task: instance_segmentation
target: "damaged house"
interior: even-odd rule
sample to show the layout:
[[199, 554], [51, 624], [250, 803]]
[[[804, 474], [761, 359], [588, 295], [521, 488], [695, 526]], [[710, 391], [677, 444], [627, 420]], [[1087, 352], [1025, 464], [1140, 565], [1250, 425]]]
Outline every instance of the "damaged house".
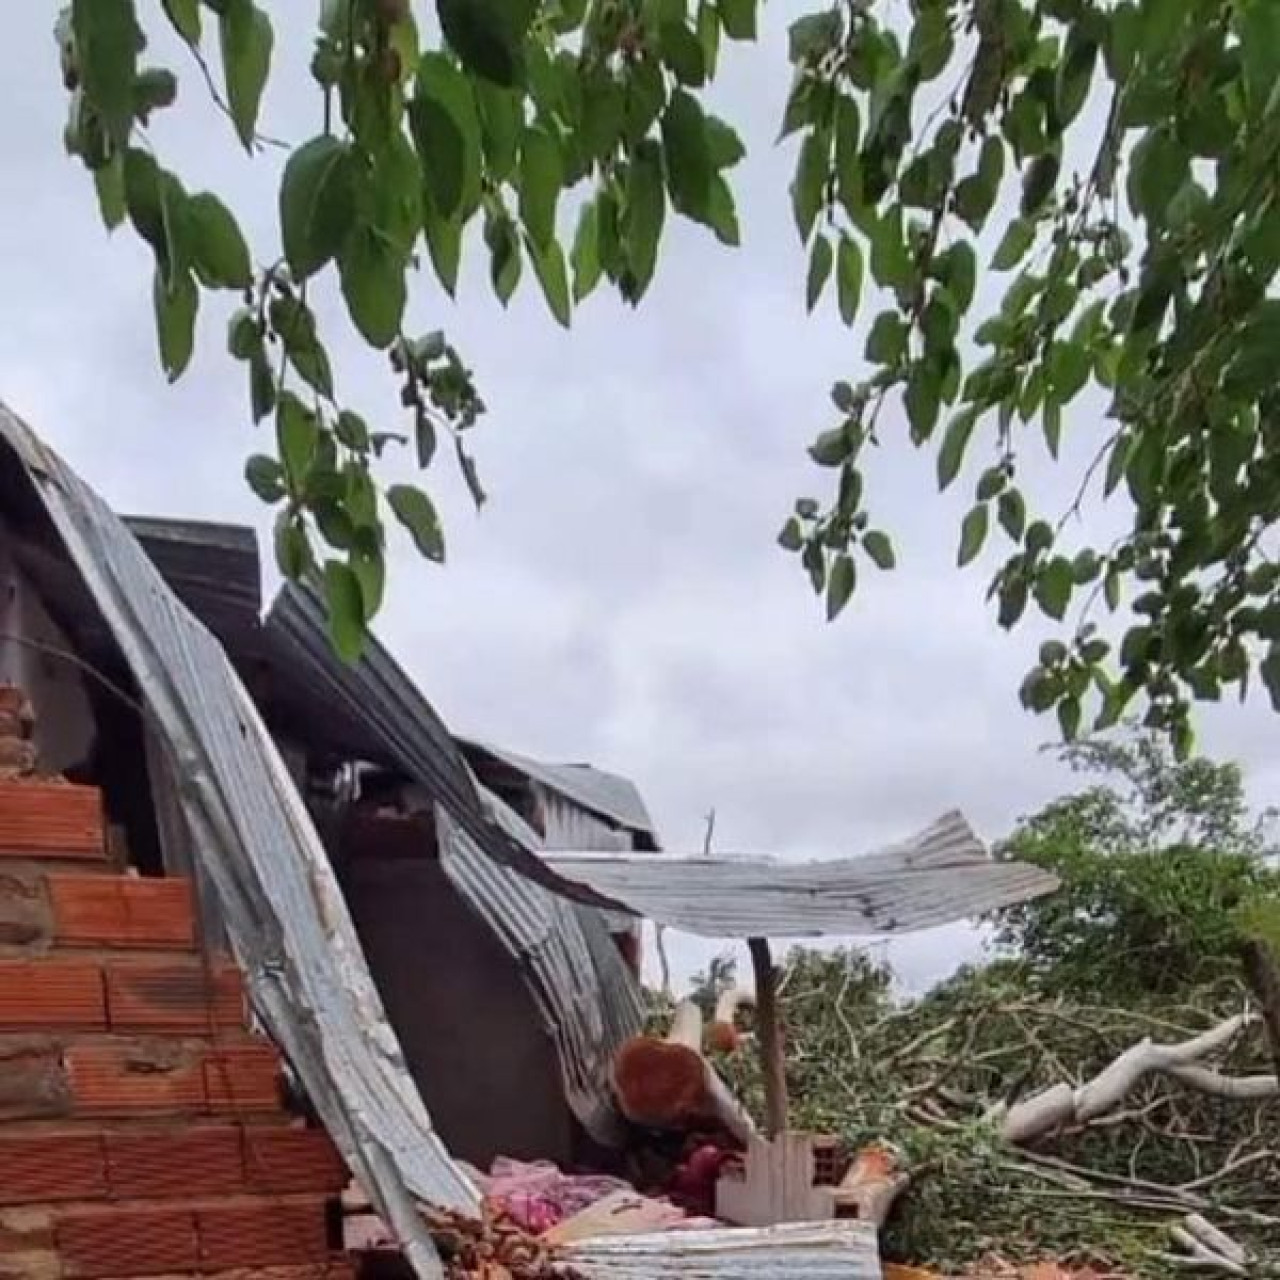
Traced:
[[[18, 419], [0, 405], [0, 685], [9, 690], [0, 716], [0, 914], [0, 962], [11, 968], [0, 998], [0, 1270], [11, 1276], [71, 1280], [342, 1265], [334, 1197], [350, 1173], [369, 1194], [420, 1276], [442, 1274], [419, 1205], [477, 1214], [480, 1192], [461, 1161], [484, 1167], [497, 1153], [603, 1165], [624, 1136], [610, 1082], [616, 1052], [642, 1025], [635, 930], [642, 914], [679, 924], [709, 866], [684, 867], [665, 889], [653, 824], [632, 784], [584, 765], [550, 765], [453, 735], [386, 650], [376, 643], [352, 666], [333, 655], [320, 601], [289, 585], [263, 613], [256, 542], [247, 530], [169, 521], [123, 521]], [[884, 928], [913, 894], [930, 898], [940, 920], [1045, 890], [1012, 865], [990, 863], [963, 823], [940, 846], [886, 853], [872, 892], [844, 863], [848, 899], [819, 923]], [[599, 1274], [654, 1277], [687, 1251], [707, 1275], [740, 1275], [744, 1247], [776, 1259], [790, 1236], [748, 1241], [717, 1232], [637, 1239], [634, 1265], [610, 1262]], [[873, 1276], [874, 1237], [847, 1223], [838, 1232], [803, 1235], [807, 1275]], [[809, 927], [789, 904], [829, 892], [757, 868], [727, 905], [747, 908], [761, 890], [784, 896], [730, 923]]]

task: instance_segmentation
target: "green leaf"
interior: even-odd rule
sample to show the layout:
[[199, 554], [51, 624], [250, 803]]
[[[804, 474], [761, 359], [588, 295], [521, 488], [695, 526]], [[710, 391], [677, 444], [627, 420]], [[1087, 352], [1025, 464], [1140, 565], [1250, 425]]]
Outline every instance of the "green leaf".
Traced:
[[126, 203], [123, 153], [116, 151], [106, 164], [92, 171], [101, 217], [108, 231], [114, 230], [126, 217]]
[[518, 284], [522, 269], [522, 258], [519, 239], [513, 220], [503, 210], [486, 219], [485, 240], [490, 252], [490, 275], [495, 294], [504, 306], [508, 303]]
[[253, 278], [248, 248], [233, 215], [215, 195], [206, 192], [194, 195], [185, 202], [185, 230], [190, 239], [192, 263], [197, 275], [206, 287], [236, 289], [249, 288]]
[[397, 519], [410, 534], [419, 552], [426, 558], [437, 563], [443, 563], [445, 556], [445, 547], [442, 527], [435, 507], [428, 495], [416, 487], [407, 485], [392, 485], [386, 491], [387, 501]]
[[139, 53], [146, 42], [137, 21], [133, 0], [72, 0], [71, 19], [81, 88], [108, 138], [117, 146], [125, 146], [133, 123], [133, 97]]
[[740, 233], [732, 193], [726, 181], [721, 174], [713, 176], [707, 219], [707, 223], [721, 242], [730, 246], [737, 246], [740, 242]]
[[1044, 613], [1054, 620], [1061, 621], [1065, 616], [1075, 584], [1071, 562], [1064, 557], [1053, 557], [1044, 567], [1036, 577], [1034, 593], [1037, 602]]
[[193, 46], [198, 45], [201, 35], [200, 0], [163, 0], [163, 7], [172, 26], [187, 43]]
[[675, 90], [662, 117], [662, 136], [666, 162], [667, 180], [673, 206], [682, 213], [699, 221], [706, 221], [712, 179], [714, 175], [706, 120], [698, 101], [683, 90]]
[[1075, 696], [1068, 696], [1058, 703], [1057, 712], [1058, 719], [1063, 738], [1067, 741], [1074, 741], [1078, 735], [1082, 714], [1081, 701]]
[[262, 94], [270, 69], [274, 37], [269, 17], [251, 0], [222, 0], [219, 16], [220, 39], [228, 105], [238, 136], [246, 149], [252, 149]]
[[862, 254], [858, 242], [847, 234], [842, 236], [837, 253], [837, 285], [839, 308], [842, 320], [847, 325], [851, 325], [855, 319], [862, 291], [864, 270]]
[[623, 220], [623, 236], [629, 267], [635, 279], [637, 298], [643, 294], [653, 276], [665, 213], [666, 199], [663, 188], [661, 152], [656, 143], [647, 140], [637, 147], [629, 169], [626, 204]]
[[311, 563], [311, 555], [306, 533], [300, 517], [287, 507], [280, 512], [274, 524], [273, 543], [277, 565], [284, 578], [293, 581], [301, 580]]
[[831, 50], [842, 34], [842, 24], [839, 12], [833, 9], [822, 12], [806, 15], [793, 22], [789, 28], [788, 43], [790, 61], [796, 65], [811, 63]]
[[998, 499], [997, 510], [999, 522], [1009, 537], [1016, 542], [1020, 542], [1024, 534], [1026, 523], [1026, 507], [1024, 498], [1018, 490], [1010, 488], [1004, 491]]
[[259, 422], [273, 411], [276, 403], [276, 381], [264, 352], [258, 351], [250, 358], [249, 369], [251, 413], [255, 424]]
[[410, 112], [410, 128], [422, 165], [427, 201], [444, 219], [471, 210], [480, 192], [482, 143], [475, 101], [465, 75], [441, 53], [425, 53], [420, 60]]
[[319, 442], [319, 430], [315, 415], [309, 412], [293, 392], [285, 391], [280, 395], [276, 413], [277, 450], [283, 466], [283, 473], [288, 490], [296, 496], [304, 491], [310, 470], [317, 454]]
[[353, 411], [344, 409], [339, 414], [334, 428], [335, 434], [340, 443], [358, 452], [367, 452], [371, 444], [370, 433], [366, 422], [361, 416]]
[[284, 168], [279, 195], [279, 208], [285, 257], [296, 278], [305, 279], [316, 272], [335, 256], [351, 230], [356, 214], [352, 156], [345, 145], [329, 135], [319, 135], [292, 152]]
[[961, 534], [957, 557], [957, 566], [962, 567], [970, 563], [980, 552], [987, 536], [989, 524], [989, 512], [985, 503], [973, 507], [964, 518], [961, 528]]
[[954, 198], [957, 215], [976, 232], [981, 231], [995, 203], [1004, 171], [1005, 149], [1001, 140], [993, 135], [986, 139], [981, 150], [977, 171], [956, 185]]
[[331, 640], [338, 655], [347, 663], [355, 663], [362, 654], [367, 633], [363, 592], [357, 574], [347, 565], [335, 560], [328, 560], [324, 567], [324, 584]]
[[199, 302], [197, 285], [189, 271], [183, 270], [170, 277], [157, 262], [153, 280], [153, 302], [162, 367], [170, 383], [176, 381], [189, 365], [193, 350], [195, 321]]
[[717, 171], [735, 166], [745, 157], [746, 150], [737, 132], [728, 124], [716, 116], [708, 114], [704, 117], [709, 157], [713, 166]]
[[1025, 217], [1030, 217], [1040, 210], [1053, 192], [1058, 178], [1061, 164], [1059, 156], [1052, 152], [1045, 152], [1035, 157], [1028, 163], [1024, 174], [1020, 213]]
[[532, 19], [538, 7], [534, 0], [437, 0], [437, 11], [444, 35], [467, 71], [505, 87], [513, 86], [524, 76], [523, 44]]
[[398, 128], [373, 158], [366, 185], [366, 215], [377, 230], [385, 235], [406, 259], [410, 256], [423, 223], [423, 199], [421, 174], [416, 153], [405, 135]]
[[871, 236], [871, 251], [870, 266], [872, 276], [877, 283], [886, 288], [906, 287], [910, 282], [913, 270], [912, 263], [902, 225], [902, 209], [893, 205], [877, 222]]
[[791, 517], [785, 523], [777, 538], [778, 543], [783, 549], [793, 552], [799, 551], [804, 546], [804, 535], [800, 521], [795, 517]]
[[756, 39], [757, 29], [756, 0], [718, 0], [718, 8], [721, 24], [727, 37], [734, 40], [746, 41]]
[[977, 407], [970, 406], [955, 414], [948, 425], [937, 457], [937, 474], [939, 490], [944, 490], [954, 481], [963, 463], [964, 456], [978, 420]]
[[806, 289], [806, 304], [809, 311], [813, 311], [830, 276], [834, 261], [834, 254], [830, 243], [825, 236], [819, 235], [814, 239], [809, 262]]
[[918, 361], [912, 366], [908, 379], [904, 401], [910, 427], [912, 440], [917, 443], [928, 439], [936, 425], [940, 410], [940, 382], [936, 371], [932, 365], [924, 361]]
[[333, 388], [331, 369], [327, 355], [316, 334], [314, 319], [306, 305], [296, 298], [276, 298], [269, 306], [269, 315], [273, 329], [281, 339], [290, 362], [295, 370], [308, 384], [327, 398], [332, 398]]
[[456, 291], [461, 252], [462, 223], [458, 216], [445, 217], [434, 208], [430, 201], [425, 201], [422, 212], [424, 233], [433, 267], [440, 282], [451, 298]]
[[976, 285], [976, 254], [971, 244], [966, 241], [958, 241], [935, 259], [934, 270], [961, 313], [967, 311], [973, 301]]
[[1272, 642], [1265, 656], [1259, 663], [1259, 673], [1266, 688], [1274, 710], [1280, 713], [1280, 643]]
[[1060, 126], [1065, 129], [1077, 118], [1087, 99], [1097, 59], [1098, 43], [1084, 22], [1071, 27], [1064, 56], [1059, 65], [1056, 87], [1056, 113]]
[[825, 187], [829, 172], [830, 138], [824, 131], [815, 129], [806, 136], [801, 148], [794, 177], [790, 188], [793, 213], [802, 241], [807, 242], [825, 202]]
[[525, 228], [535, 245], [545, 248], [554, 237], [556, 208], [564, 178], [564, 168], [558, 143], [546, 129], [535, 126], [524, 131], [520, 155], [519, 209]]
[[1068, 404], [1087, 383], [1092, 364], [1089, 352], [1080, 342], [1056, 340], [1051, 347], [1048, 363], [1048, 378], [1054, 397], [1059, 404]]
[[545, 298], [554, 317], [564, 327], [569, 328], [571, 317], [571, 308], [569, 284], [564, 256], [559, 242], [553, 238], [543, 246], [539, 246], [530, 241], [528, 245], [529, 254]]
[[267, 455], [255, 454], [247, 460], [245, 470], [246, 481], [253, 492], [265, 503], [274, 504], [286, 495], [283, 480], [283, 469], [276, 459]]
[[876, 317], [869, 334], [865, 352], [866, 358], [878, 364], [895, 365], [906, 355], [909, 331], [896, 311], [884, 310]]
[[163, 68], [149, 68], [140, 72], [134, 82], [133, 95], [133, 112], [139, 122], [146, 126], [153, 111], [172, 105], [177, 96], [177, 80], [171, 71]]
[[1009, 224], [992, 258], [992, 269], [998, 271], [1006, 271], [1011, 269], [1021, 261], [1033, 244], [1035, 237], [1035, 225], [1024, 218], [1016, 218]]
[[828, 621], [834, 621], [847, 605], [855, 590], [857, 574], [856, 565], [851, 556], [846, 553], [836, 556], [832, 564], [827, 584], [826, 610]]
[[476, 80], [473, 87], [481, 129], [483, 150], [491, 176], [497, 181], [506, 181], [515, 170], [518, 157], [520, 133], [523, 116], [523, 99], [517, 91], [500, 88], [485, 80]]
[[1127, 184], [1128, 201], [1134, 214], [1158, 225], [1163, 223], [1170, 203], [1186, 181], [1190, 171], [1190, 156], [1169, 127], [1162, 126], [1151, 130], [1136, 144], [1130, 157]]
[[896, 564], [896, 556], [889, 536], [881, 530], [870, 530], [862, 537], [862, 545], [868, 556], [879, 569], [886, 571], [893, 569]]
[[263, 335], [253, 313], [246, 308], [240, 308], [231, 318], [228, 324], [228, 351], [236, 360], [248, 360], [263, 351]]
[[703, 47], [697, 36], [684, 21], [663, 21], [659, 26], [658, 43], [662, 58], [680, 84], [693, 87], [701, 86], [706, 82], [707, 68]]
[[600, 279], [601, 267], [599, 252], [599, 212], [597, 202], [593, 200], [583, 204], [580, 214], [571, 255], [573, 278], [573, 301], [579, 302], [590, 294]]
[[353, 323], [368, 343], [379, 350], [389, 346], [399, 332], [406, 304], [405, 261], [399, 250], [376, 228], [361, 227], [355, 230], [343, 246], [338, 259], [341, 290]]

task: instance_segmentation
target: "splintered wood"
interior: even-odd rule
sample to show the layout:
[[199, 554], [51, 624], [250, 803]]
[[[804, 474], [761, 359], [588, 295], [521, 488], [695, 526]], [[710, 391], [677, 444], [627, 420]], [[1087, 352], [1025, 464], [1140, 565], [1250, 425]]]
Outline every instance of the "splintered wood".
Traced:
[[587, 1280], [581, 1273], [557, 1261], [553, 1250], [505, 1217], [488, 1215], [481, 1221], [462, 1214], [429, 1209], [424, 1212], [426, 1223], [443, 1262], [446, 1280]]

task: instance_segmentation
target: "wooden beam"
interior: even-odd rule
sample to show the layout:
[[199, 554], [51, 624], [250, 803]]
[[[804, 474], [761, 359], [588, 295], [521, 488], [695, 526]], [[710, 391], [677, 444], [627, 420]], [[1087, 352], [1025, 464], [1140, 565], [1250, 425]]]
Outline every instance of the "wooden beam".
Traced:
[[756, 1015], [765, 1094], [766, 1130], [768, 1136], [773, 1139], [786, 1130], [788, 1122], [788, 1098], [785, 1074], [785, 1061], [777, 994], [777, 971], [773, 963], [768, 939], [749, 938], [748, 946], [753, 966], [756, 995]]

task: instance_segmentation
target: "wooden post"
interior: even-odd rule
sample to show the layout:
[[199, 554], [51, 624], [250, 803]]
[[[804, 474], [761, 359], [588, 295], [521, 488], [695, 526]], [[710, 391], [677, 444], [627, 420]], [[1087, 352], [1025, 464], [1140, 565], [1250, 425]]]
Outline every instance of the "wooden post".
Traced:
[[775, 1138], [786, 1130], [788, 1121], [788, 1099], [785, 1075], [785, 1062], [777, 995], [777, 972], [774, 966], [768, 941], [763, 938], [749, 938], [748, 945], [753, 965], [756, 995], [756, 1014], [765, 1093], [766, 1129], [768, 1138]]

